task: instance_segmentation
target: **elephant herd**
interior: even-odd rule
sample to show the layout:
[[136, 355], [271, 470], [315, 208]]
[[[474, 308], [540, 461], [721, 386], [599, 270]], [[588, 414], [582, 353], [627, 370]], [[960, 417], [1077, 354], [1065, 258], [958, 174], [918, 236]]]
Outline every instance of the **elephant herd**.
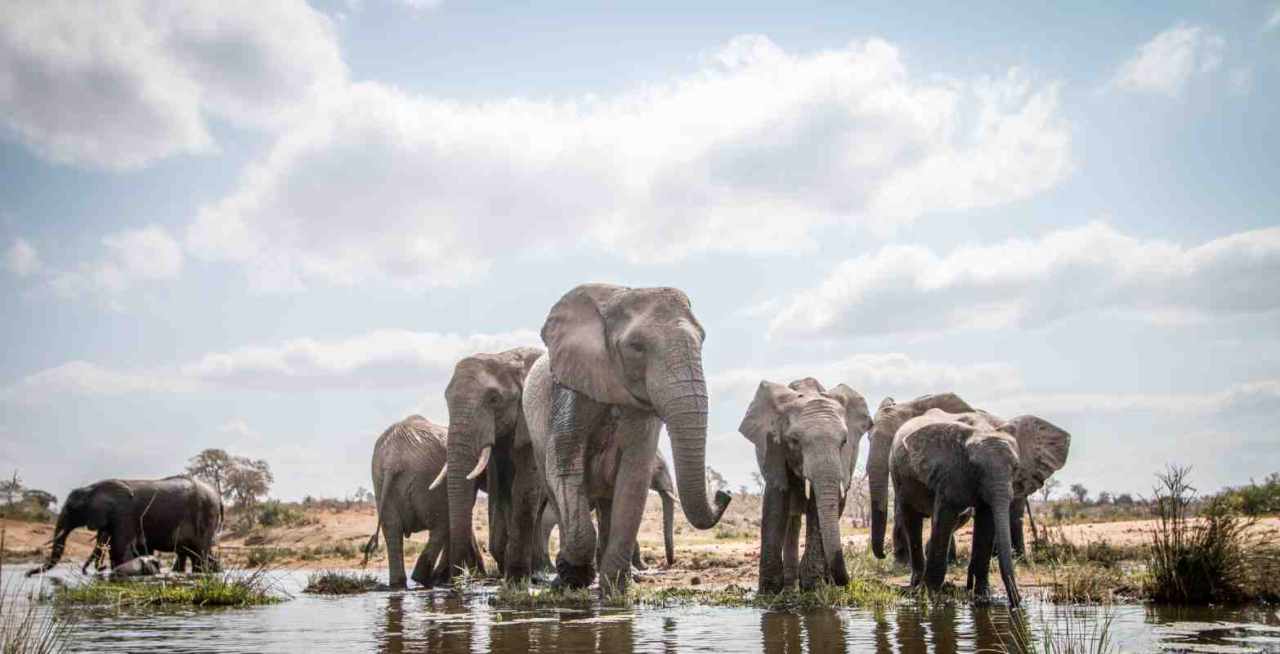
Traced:
[[[406, 586], [401, 539], [415, 530], [431, 532], [411, 577], [421, 585], [436, 585], [465, 569], [484, 569], [471, 518], [480, 488], [488, 495], [489, 549], [504, 579], [521, 580], [554, 566], [555, 583], [578, 589], [598, 580], [605, 591], [625, 590], [640, 559], [636, 538], [650, 488], [662, 495], [667, 563], [675, 561], [672, 540], [675, 494], [687, 520], [698, 530], [715, 527], [731, 500], [724, 491], [709, 497], [706, 475], [707, 385], [702, 365], [703, 329], [683, 291], [586, 283], [567, 292], [551, 309], [540, 331], [546, 350], [527, 347], [463, 358], [444, 392], [450, 418], [447, 428], [414, 415], [392, 426], [377, 440], [372, 464], [380, 527], [388, 543], [391, 586]], [[1005, 420], [975, 408], [954, 394], [926, 395], [901, 404], [886, 398], [872, 417], [864, 397], [844, 383], [829, 389], [811, 377], [785, 384], [762, 380], [738, 430], [752, 443], [765, 485], [760, 526], [759, 591], [772, 593], [795, 585], [848, 584], [839, 526], [863, 434], [870, 434], [869, 480], [872, 499], [872, 550], [883, 559], [889, 483], [894, 485], [896, 554], [912, 568], [912, 584], [939, 588], [954, 547], [953, 532], [968, 519], [975, 521], [968, 587], [987, 595], [989, 563], [994, 553], [1011, 604], [1020, 602], [1012, 560], [1022, 550], [1021, 521], [1025, 499], [1065, 464], [1071, 435], [1041, 418], [1028, 415]], [[670, 436], [675, 485], [656, 446], [663, 424]], [[558, 524], [562, 541], [553, 565], [546, 554], [551, 525]], [[926, 516], [933, 534], [926, 548], [921, 541]], [[798, 552], [803, 518], [805, 552]]]
[[[708, 393], [701, 359], [705, 332], [680, 289], [584, 284], [569, 291], [551, 307], [540, 333], [546, 349], [530, 347], [470, 355], [457, 363], [446, 390], [447, 426], [413, 415], [387, 428], [375, 443], [370, 468], [377, 505], [377, 527], [366, 548], [367, 557], [381, 532], [387, 544], [390, 586], [405, 587], [403, 539], [420, 530], [430, 533], [410, 577], [423, 586], [439, 585], [463, 570], [485, 569], [472, 520], [478, 490], [487, 494], [489, 551], [504, 579], [520, 580], [553, 570], [557, 584], [580, 589], [597, 580], [609, 593], [626, 589], [634, 566], [642, 566], [636, 539], [650, 489], [658, 491], [663, 501], [666, 562], [672, 564], [675, 499], [693, 528], [714, 528], [732, 499], [722, 491], [709, 496], [706, 472]], [[864, 397], [844, 383], [828, 388], [811, 377], [784, 384], [762, 380], [738, 429], [753, 446], [765, 484], [760, 525], [759, 591], [849, 583], [839, 526], [863, 434], [871, 434], [868, 469], [872, 506], [872, 551], [883, 559], [890, 482], [893, 488], [896, 556], [911, 566], [912, 585], [941, 586], [956, 529], [968, 519], [975, 521], [967, 585], [981, 596], [988, 592], [988, 570], [994, 553], [1011, 605], [1019, 602], [1012, 557], [1021, 550], [1021, 517], [1025, 499], [1065, 464], [1071, 435], [1043, 419], [1025, 414], [1005, 421], [947, 392], [899, 403], [886, 398], [872, 417]], [[57, 564], [70, 531], [81, 526], [95, 530], [109, 547], [112, 567], [156, 551], [176, 551], [180, 567], [189, 559], [198, 571], [212, 566], [211, 548], [223, 516], [218, 495], [197, 479], [174, 477], [155, 481], [108, 480], [71, 492], [58, 519], [50, 559], [33, 574]], [[669, 434], [675, 483], [657, 447], [663, 425]], [[548, 536], [558, 524], [561, 543], [553, 564], [548, 556]], [[929, 517], [931, 540], [922, 545], [923, 520]], [[798, 552], [803, 519], [805, 552]]]

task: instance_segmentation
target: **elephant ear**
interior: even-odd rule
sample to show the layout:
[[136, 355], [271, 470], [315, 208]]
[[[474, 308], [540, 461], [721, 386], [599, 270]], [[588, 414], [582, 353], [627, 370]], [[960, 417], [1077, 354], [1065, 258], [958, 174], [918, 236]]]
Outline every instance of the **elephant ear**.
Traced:
[[1014, 483], [1014, 493], [1018, 496], [1026, 496], [1040, 489], [1048, 478], [1065, 465], [1069, 451], [1071, 436], [1068, 432], [1037, 416], [1025, 415], [1016, 417], [1001, 426], [1000, 430], [1012, 435], [1017, 442], [1020, 464]]
[[796, 393], [789, 388], [763, 379], [739, 427], [739, 432], [755, 445], [758, 466], [769, 484], [781, 485], [786, 483], [785, 459], [779, 439], [783, 425], [783, 407]]
[[518, 385], [523, 388], [523, 383], [533, 365], [545, 352], [542, 348], [532, 347], [525, 347], [515, 348], [509, 351], [515, 360], [515, 364], [518, 368], [517, 373], [519, 378]]
[[95, 483], [90, 488], [90, 496], [87, 527], [94, 530], [101, 530], [107, 526], [107, 519], [125, 505], [131, 502], [134, 496], [134, 491], [125, 481], [114, 479], [110, 479]]
[[975, 432], [974, 427], [948, 418], [946, 413], [935, 410], [906, 422], [900, 430], [903, 446], [907, 450], [909, 465], [918, 478], [934, 491], [957, 496], [965, 495], [964, 489], [947, 490], [962, 483], [962, 467], [968, 462], [964, 444]]
[[871, 428], [872, 422], [866, 401], [862, 396], [842, 382], [826, 394], [838, 400], [845, 407], [845, 422], [847, 430], [847, 435], [845, 441], [841, 446], [841, 455], [843, 468], [852, 475], [852, 471], [856, 465], [858, 452], [862, 436]]
[[583, 284], [569, 291], [553, 306], [541, 330], [541, 336], [548, 349], [552, 374], [557, 382], [602, 403], [640, 406], [637, 401], [626, 388], [622, 375], [622, 369], [610, 346], [604, 317], [606, 306], [628, 288], [602, 284]]

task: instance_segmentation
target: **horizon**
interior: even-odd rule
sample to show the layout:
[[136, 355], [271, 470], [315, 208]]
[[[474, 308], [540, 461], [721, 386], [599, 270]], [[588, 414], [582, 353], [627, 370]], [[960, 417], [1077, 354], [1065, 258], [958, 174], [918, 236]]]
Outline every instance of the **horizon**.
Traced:
[[275, 476], [272, 498], [345, 497], [369, 482], [372, 443], [387, 426], [414, 412], [447, 425], [443, 390], [459, 357], [541, 343], [538, 334], [550, 306], [574, 285], [592, 281], [683, 289], [708, 335], [703, 354], [711, 398], [706, 460], [737, 490], [756, 469], [754, 449], [736, 430], [758, 383], [808, 377], [857, 389], [873, 412], [881, 400], [949, 390], [998, 415], [1040, 414], [1074, 435], [1061, 487], [1146, 495], [1167, 463], [1189, 465], [1201, 494], [1266, 478], [1280, 460], [1280, 128], [1280, 3], [988, 10], [935, 3], [926, 22], [918, 9], [717, 5], [695, 10], [623, 4], [606, 9], [410, 0], [390, 2], [288, 0], [246, 12], [229, 3], [182, 7], [16, 2], [0, 24], [0, 306], [4, 354], [0, 369], [0, 472], [58, 496], [97, 479], [177, 475], [205, 447], [268, 461]]

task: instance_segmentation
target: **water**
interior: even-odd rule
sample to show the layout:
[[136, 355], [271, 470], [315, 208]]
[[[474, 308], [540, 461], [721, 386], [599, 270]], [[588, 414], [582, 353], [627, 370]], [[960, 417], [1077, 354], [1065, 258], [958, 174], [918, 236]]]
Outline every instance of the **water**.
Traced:
[[[303, 652], [307, 654], [368, 652], [494, 652], [524, 654], [538, 652], [932, 652], [945, 653], [1001, 651], [1002, 642], [1012, 645], [1007, 608], [960, 605], [925, 609], [906, 607], [880, 612], [857, 610], [826, 610], [797, 614], [742, 608], [682, 607], [663, 609], [501, 610], [491, 607], [483, 593], [462, 602], [447, 591], [386, 592], [344, 597], [301, 595], [306, 572], [280, 573], [279, 586], [295, 594], [293, 601], [271, 606], [235, 609], [108, 613], [77, 610], [77, 636], [71, 652]], [[1106, 609], [1058, 606], [1032, 602], [1024, 609], [1035, 636], [1041, 637], [1046, 624], [1059, 633], [1071, 630], [1087, 634], [1110, 612], [1110, 636], [1119, 651], [1280, 652], [1280, 617], [1275, 608], [1153, 608], [1133, 604]], [[6, 585], [16, 583], [22, 570], [8, 567], [4, 573]]]

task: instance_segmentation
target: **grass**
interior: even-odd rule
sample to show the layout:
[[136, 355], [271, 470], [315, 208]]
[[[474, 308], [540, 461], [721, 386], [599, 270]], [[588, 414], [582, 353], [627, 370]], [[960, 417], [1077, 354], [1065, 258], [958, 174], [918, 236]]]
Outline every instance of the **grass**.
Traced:
[[1114, 616], [1109, 610], [1082, 615], [1075, 611], [1055, 611], [1052, 620], [1041, 613], [1037, 630], [1033, 630], [1018, 612], [1010, 612], [1009, 641], [1002, 639], [1001, 646], [996, 652], [1039, 653], [1046, 654], [1108, 654], [1119, 651], [1110, 637]]
[[82, 583], [59, 588], [52, 594], [52, 600], [56, 605], [71, 606], [107, 606], [119, 609], [171, 606], [216, 607], [242, 607], [277, 603], [285, 599], [275, 589], [263, 567], [247, 573], [226, 572], [180, 579], [137, 579], [115, 580], [90, 578]]
[[246, 561], [247, 566], [253, 568], [258, 568], [267, 566], [280, 560], [286, 559], [294, 556], [295, 552], [290, 548], [278, 547], [253, 547], [249, 549]]
[[[66, 618], [47, 612], [38, 611], [34, 601], [20, 602], [23, 593], [21, 588], [7, 584], [0, 588], [0, 652], [7, 654], [55, 654], [65, 651], [73, 633], [73, 624]], [[3, 572], [5, 533], [0, 529], [0, 572]]]
[[303, 592], [316, 594], [337, 595], [348, 595], [364, 593], [374, 590], [379, 584], [377, 577], [371, 574], [334, 570], [326, 570], [309, 575], [307, 585]]

